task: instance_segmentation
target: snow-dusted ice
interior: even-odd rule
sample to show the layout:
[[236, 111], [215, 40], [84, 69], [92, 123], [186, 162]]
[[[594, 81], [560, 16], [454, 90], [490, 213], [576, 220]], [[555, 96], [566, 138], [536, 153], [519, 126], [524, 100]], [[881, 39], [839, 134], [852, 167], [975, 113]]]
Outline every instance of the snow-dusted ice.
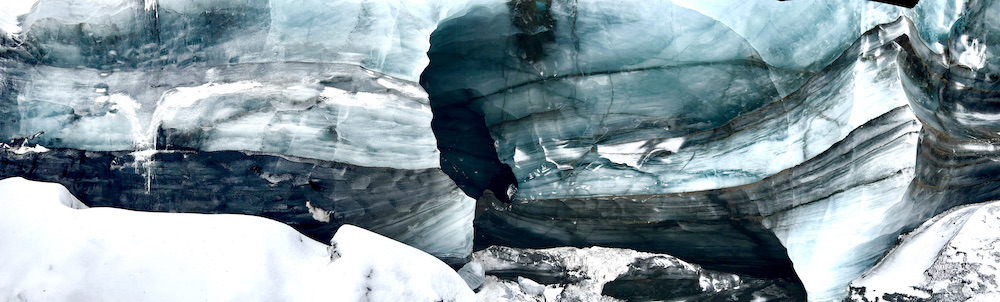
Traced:
[[956, 207], [929, 220], [913, 231], [901, 237], [899, 243], [880, 262], [851, 284], [851, 301], [872, 301], [895, 299], [909, 299], [915, 301], [964, 301], [980, 299], [990, 300], [1000, 296], [997, 280], [1000, 266], [1000, 257], [997, 253], [997, 248], [1000, 243], [1000, 204], [993, 202]]
[[474, 301], [473, 293], [455, 271], [431, 255], [358, 227], [344, 225], [335, 235], [331, 246], [313, 240], [278, 222], [253, 216], [137, 212], [111, 208], [87, 208], [61, 185], [26, 180], [22, 178], [0, 179], [0, 258], [0, 298], [9, 301], [355, 301], [369, 299], [376, 301]]

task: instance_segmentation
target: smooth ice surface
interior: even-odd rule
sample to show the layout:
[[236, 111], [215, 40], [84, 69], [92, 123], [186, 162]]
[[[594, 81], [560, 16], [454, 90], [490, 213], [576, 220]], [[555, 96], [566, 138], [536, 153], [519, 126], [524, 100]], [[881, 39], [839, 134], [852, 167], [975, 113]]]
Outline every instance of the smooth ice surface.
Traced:
[[428, 254], [357, 227], [346, 225], [334, 237], [332, 247], [310, 239], [277, 222], [257, 217], [238, 215], [216, 215], [138, 212], [111, 208], [87, 208], [59, 184], [30, 181], [20, 178], [0, 180], [0, 255], [0, 277], [0, 294], [5, 300], [39, 301], [277, 301], [312, 301], [321, 300], [352, 301], [368, 298], [380, 300], [401, 298], [410, 301], [472, 300], [472, 293], [465, 283], [451, 268]]

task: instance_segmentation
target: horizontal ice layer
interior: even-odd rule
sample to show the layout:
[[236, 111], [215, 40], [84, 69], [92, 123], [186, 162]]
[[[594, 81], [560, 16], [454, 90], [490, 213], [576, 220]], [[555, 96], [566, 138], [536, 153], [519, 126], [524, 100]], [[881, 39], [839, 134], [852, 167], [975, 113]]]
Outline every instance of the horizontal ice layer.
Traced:
[[[77, 179], [103, 184], [104, 188], [74, 187], [87, 203], [159, 211], [260, 214], [286, 222], [321, 240], [343, 223], [358, 224], [415, 245], [443, 258], [459, 259], [471, 252], [472, 200], [464, 196], [440, 169], [426, 93], [414, 82], [427, 60], [428, 37], [438, 21], [464, 9], [466, 2], [423, 3], [374, 1], [315, 2], [285, 1], [116, 1], [44, 0], [23, 18], [21, 34], [3, 44], [0, 136], [6, 141], [27, 138], [54, 151], [40, 154], [17, 154], [4, 151], [4, 175], [61, 181], [68, 185]], [[112, 195], [119, 190], [134, 198], [124, 200]]]
[[[426, 98], [414, 81], [427, 62], [428, 37], [439, 21], [465, 9], [468, 1], [445, 2], [369, 1], [316, 2], [284, 1], [117, 1], [43, 0], [19, 24], [25, 28], [14, 43], [4, 44], [4, 70], [10, 70], [3, 108], [20, 112], [0, 125], [4, 139], [24, 137], [46, 131], [41, 143], [58, 147], [106, 151], [143, 149], [161, 135], [159, 126], [176, 129], [175, 147], [202, 150], [244, 150], [270, 152], [369, 166], [387, 166], [416, 169], [438, 166]], [[179, 115], [197, 115], [171, 123]]]
[[[925, 126], [920, 135], [915, 177], [906, 195], [917, 206], [911, 211], [922, 211], [922, 217], [929, 217], [951, 207], [967, 203], [995, 200], [1000, 192], [996, 171], [998, 154], [995, 102], [999, 99], [996, 63], [996, 3], [992, 1], [970, 1], [951, 30], [944, 55], [935, 54], [930, 47], [918, 42], [901, 44], [904, 50], [901, 60], [901, 81], [916, 114]], [[873, 301], [877, 299], [909, 299], [917, 301], [995, 299], [995, 267], [997, 262], [990, 246], [996, 242], [995, 233], [996, 207], [992, 203], [957, 208], [935, 217], [907, 236], [874, 268], [852, 283], [852, 301]]]
[[952, 30], [946, 55], [935, 54], [918, 42], [909, 44], [901, 65], [902, 83], [917, 115], [925, 126], [921, 136], [914, 182], [907, 195], [928, 209], [925, 218], [957, 205], [994, 200], [1000, 196], [1000, 166], [997, 161], [1000, 156], [999, 130], [996, 121], [1000, 113], [995, 106], [1000, 99], [1000, 87], [997, 83], [997, 53], [996, 18], [993, 13], [1000, 9], [994, 1], [970, 1]]
[[967, 203], [980, 202], [996, 199], [1000, 192], [1000, 164], [997, 160], [1000, 156], [1000, 143], [992, 139], [953, 138], [930, 127], [926, 127], [922, 132], [918, 151], [916, 175], [908, 196], [918, 201], [930, 210], [926, 217], [954, 206]]
[[433, 134], [430, 130], [431, 113], [424, 92], [416, 84], [352, 65], [304, 63], [267, 63], [263, 64], [241, 64], [208, 68], [165, 68], [148, 71], [115, 71], [37, 66], [24, 73], [26, 85], [16, 92], [18, 115], [10, 117], [19, 121], [17, 132], [4, 134], [9, 137], [24, 137], [44, 131], [35, 141], [46, 146], [101, 151], [160, 149], [189, 149], [206, 151], [237, 150], [267, 152], [367, 166], [419, 169], [439, 167]]
[[878, 264], [851, 283], [851, 301], [871, 301], [897, 299], [916, 301], [982, 301], [996, 298], [1000, 293], [997, 289], [996, 279], [1000, 262], [996, 254], [995, 246], [1000, 240], [997, 235], [1000, 230], [1000, 207], [994, 202], [956, 207], [929, 220], [912, 232], [901, 237], [899, 243]]
[[[478, 53], [462, 54], [469, 48], [441, 49], [436, 45], [459, 47], [437, 39], [430, 54], [433, 60], [422, 80], [430, 95], [436, 113], [463, 106], [482, 113], [496, 143], [499, 160], [511, 167], [519, 182], [518, 197], [526, 199], [669, 193], [714, 189], [754, 182], [804, 161], [820, 153], [864, 123], [892, 109], [906, 104], [906, 96], [899, 87], [892, 41], [906, 25], [878, 29], [862, 37], [843, 57], [795, 92], [781, 100], [765, 75], [768, 67], [757, 61], [731, 58], [753, 54], [723, 54], [707, 51], [708, 45], [690, 44], [690, 60], [706, 60], [694, 63], [673, 62], [664, 66], [633, 69], [627, 67], [599, 72], [537, 78], [520, 82], [518, 73], [500, 69], [495, 76], [508, 75], [513, 83], [482, 92], [489, 81], [467, 80], [468, 87], [462, 89], [459, 76], [471, 72], [470, 66], [492, 62]], [[690, 10], [689, 25], [701, 20], [725, 33], [725, 27]], [[474, 91], [457, 95], [448, 89]], [[658, 61], [634, 54], [646, 63]], [[734, 34], [732, 43], [745, 43]], [[678, 31], [680, 41], [687, 34]], [[493, 83], [505, 78], [493, 77]]]
[[334, 236], [329, 246], [305, 237], [287, 226], [274, 221], [252, 216], [136, 212], [112, 208], [87, 208], [64, 187], [57, 184], [29, 181], [22, 178], [0, 180], [0, 251], [5, 257], [0, 264], [0, 275], [17, 277], [0, 279], [0, 295], [9, 299], [54, 301], [167, 300], [313, 301], [331, 299], [349, 301], [366, 298], [383, 299], [404, 298], [411, 301], [470, 300], [474, 295], [459, 276], [444, 263], [420, 251], [357, 227], [346, 225]]
[[472, 249], [472, 228], [473, 202], [439, 169], [404, 170], [388, 168], [368, 167], [270, 154], [229, 151], [219, 152], [170, 151], [147, 155], [125, 151], [105, 152], [64, 149], [52, 149], [46, 152], [17, 154], [8, 150], [0, 150], [0, 177], [22, 176], [27, 178], [62, 183], [91, 206], [108, 206], [142, 211], [208, 213], [233, 213], [257, 215], [280, 221], [319, 241], [328, 241], [338, 227], [344, 224], [357, 225], [414, 246], [434, 255], [453, 261], [468, 256]]

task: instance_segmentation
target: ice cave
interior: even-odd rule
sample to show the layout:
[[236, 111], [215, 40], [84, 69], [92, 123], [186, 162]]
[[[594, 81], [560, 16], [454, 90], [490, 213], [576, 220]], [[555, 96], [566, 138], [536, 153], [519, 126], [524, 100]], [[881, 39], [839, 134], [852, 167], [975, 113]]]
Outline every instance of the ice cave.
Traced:
[[1000, 301], [1000, 58], [1000, 2], [992, 0], [842, 0], [0, 0], [0, 301]]

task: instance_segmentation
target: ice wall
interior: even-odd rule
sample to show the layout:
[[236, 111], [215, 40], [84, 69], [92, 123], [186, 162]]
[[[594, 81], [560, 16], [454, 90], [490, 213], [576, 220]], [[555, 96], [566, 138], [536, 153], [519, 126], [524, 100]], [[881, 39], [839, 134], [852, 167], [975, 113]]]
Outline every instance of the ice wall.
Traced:
[[[0, 62], [0, 133], [10, 147], [3, 155], [4, 173], [70, 182], [107, 184], [108, 190], [79, 184], [83, 199], [112, 205], [170, 211], [261, 213], [291, 223], [318, 237], [346, 221], [359, 224], [443, 256], [464, 257], [472, 247], [473, 198], [480, 199], [476, 225], [480, 244], [498, 243], [529, 247], [606, 245], [669, 253], [711, 269], [772, 276], [799, 276], [813, 301], [838, 300], [845, 296], [847, 283], [877, 261], [900, 233], [957, 204], [996, 199], [996, 36], [995, 1], [924, 1], [910, 10], [867, 1], [503, 1], [102, 1], [44, 0], [20, 22], [21, 33], [5, 37]], [[40, 143], [52, 151], [34, 154], [21, 147]], [[127, 201], [115, 199], [116, 190], [135, 196]]]
[[[927, 119], [913, 93], [914, 69], [929, 65], [958, 38], [951, 26], [966, 15], [990, 10], [979, 4], [925, 1], [912, 10], [868, 2], [749, 2], [725, 1], [658, 3], [621, 2], [513, 1], [507, 16], [471, 12], [441, 24], [431, 37], [430, 64], [420, 80], [430, 96], [439, 142], [483, 140], [494, 143], [494, 149], [477, 149], [456, 143], [442, 147], [442, 161], [465, 171], [488, 172], [509, 167], [516, 178], [517, 192], [514, 202], [489, 201], [476, 224], [484, 237], [502, 244], [542, 247], [565, 245], [609, 245], [661, 251], [717, 269], [762, 274], [798, 274], [813, 301], [842, 300], [848, 282], [870, 267], [894, 242], [897, 235], [950, 206], [975, 200], [948, 193], [949, 201], [936, 200], [913, 177], [948, 171], [927, 166], [925, 123]], [[496, 191], [475, 175], [457, 173], [459, 184]], [[493, 170], [482, 168], [496, 152]], [[464, 125], [481, 119], [485, 127], [475, 128]]]

